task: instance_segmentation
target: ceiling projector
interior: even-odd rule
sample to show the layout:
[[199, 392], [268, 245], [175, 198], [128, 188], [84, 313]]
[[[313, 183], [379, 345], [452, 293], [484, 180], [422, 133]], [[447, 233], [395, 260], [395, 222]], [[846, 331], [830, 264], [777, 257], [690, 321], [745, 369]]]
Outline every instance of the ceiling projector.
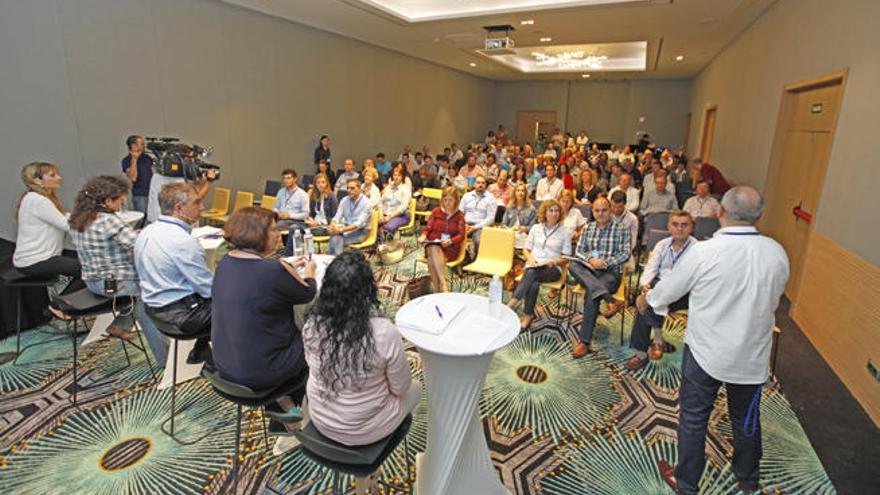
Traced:
[[485, 49], [484, 54], [493, 55], [514, 54], [514, 41], [510, 36], [510, 32], [515, 29], [510, 25], [498, 25], [496, 26], [485, 26], [484, 28], [487, 32], [487, 37], [485, 40]]

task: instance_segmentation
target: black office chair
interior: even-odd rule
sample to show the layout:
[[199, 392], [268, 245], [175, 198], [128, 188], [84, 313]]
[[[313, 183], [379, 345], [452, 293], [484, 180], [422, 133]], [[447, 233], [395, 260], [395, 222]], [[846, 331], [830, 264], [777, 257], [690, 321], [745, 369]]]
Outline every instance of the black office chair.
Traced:
[[312, 174], [303, 174], [300, 181], [300, 186], [305, 190], [314, 183], [314, 175]]
[[15, 292], [16, 296], [16, 348], [15, 352], [8, 352], [0, 353], [0, 365], [6, 364], [11, 362], [15, 363], [22, 352], [21, 345], [21, 322], [23, 301], [22, 294], [23, 289], [28, 288], [41, 288], [46, 289], [50, 286], [55, 284], [58, 280], [58, 276], [44, 277], [37, 277], [29, 276], [19, 271], [16, 268], [12, 267], [2, 274], [3, 284]]
[[281, 182], [274, 180], [266, 180], [263, 194], [270, 196], [276, 196], [281, 187]]
[[713, 236], [715, 232], [720, 228], [720, 223], [718, 218], [708, 217], [697, 217], [694, 228], [694, 237], [699, 240], [704, 240]]
[[406, 437], [412, 422], [412, 417], [409, 413], [403, 421], [391, 435], [375, 443], [363, 446], [351, 447], [332, 440], [321, 434], [311, 422], [294, 433], [299, 441], [304, 454], [325, 468], [334, 472], [333, 494], [342, 494], [346, 492], [340, 473], [354, 476], [359, 478], [369, 476], [376, 472], [387, 458], [402, 441], [404, 445], [404, 454], [409, 478], [404, 483], [412, 482], [412, 469], [409, 465], [409, 452]]
[[[178, 369], [177, 363], [178, 359], [178, 341], [183, 340], [192, 340], [210, 335], [210, 330], [197, 334], [187, 334], [182, 332], [179, 327], [159, 320], [149, 315], [148, 316], [157, 328], [163, 335], [173, 340], [173, 355], [172, 382], [171, 413], [170, 417], [163, 422], [160, 429], [178, 443], [182, 445], [191, 445], [199, 441], [210, 433], [210, 432], [194, 440], [188, 441], [183, 441], [174, 434], [175, 416], [186, 410], [176, 411], [176, 404], [177, 373]], [[166, 430], [166, 424], [170, 422], [170, 428]]]
[[306, 370], [297, 378], [293, 387], [288, 386], [265, 390], [257, 390], [222, 378], [216, 369], [203, 368], [201, 374], [211, 385], [215, 392], [222, 397], [237, 405], [235, 453], [233, 459], [233, 485], [231, 493], [237, 493], [239, 462], [239, 456], [241, 437], [241, 421], [244, 407], [262, 409], [262, 418], [263, 434], [267, 448], [269, 448], [268, 431], [265, 419], [265, 406], [273, 402], [282, 396], [291, 394], [305, 388], [308, 377], [308, 370]]
[[586, 221], [588, 223], [592, 221], [592, 209], [590, 205], [574, 205], [574, 209], [575, 208], [580, 211], [582, 215]]
[[[70, 294], [55, 296], [52, 303], [61, 311], [72, 318], [68, 327], [73, 349], [73, 404], [77, 405], [78, 377], [78, 356], [77, 339], [79, 323], [86, 318], [93, 317], [104, 313], [111, 312], [115, 315], [128, 312], [134, 310], [134, 299], [128, 296], [110, 297], [94, 294], [87, 287]], [[136, 332], [139, 344], [119, 338], [126, 357], [127, 364], [107, 374], [107, 379], [132, 365], [126, 345], [130, 345], [142, 352], [150, 369], [151, 376], [156, 382], [156, 375], [144, 341], [141, 332]], [[105, 383], [106, 380], [82, 388], [87, 390]]]

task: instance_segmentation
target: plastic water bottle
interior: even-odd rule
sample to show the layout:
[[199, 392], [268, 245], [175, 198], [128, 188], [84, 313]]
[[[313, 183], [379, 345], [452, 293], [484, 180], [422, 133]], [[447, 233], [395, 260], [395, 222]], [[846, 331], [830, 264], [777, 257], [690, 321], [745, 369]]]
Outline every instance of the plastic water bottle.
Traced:
[[298, 257], [302, 257], [304, 254], [304, 245], [303, 241], [302, 232], [298, 229], [294, 231], [293, 244], [293, 256]]
[[496, 303], [500, 304], [502, 302], [503, 288], [501, 280], [498, 275], [494, 275], [489, 285], [489, 292], [488, 297], [490, 305]]
[[304, 237], [304, 241], [306, 250], [306, 254], [310, 260], [314, 252], [314, 239], [311, 230], [306, 230]]

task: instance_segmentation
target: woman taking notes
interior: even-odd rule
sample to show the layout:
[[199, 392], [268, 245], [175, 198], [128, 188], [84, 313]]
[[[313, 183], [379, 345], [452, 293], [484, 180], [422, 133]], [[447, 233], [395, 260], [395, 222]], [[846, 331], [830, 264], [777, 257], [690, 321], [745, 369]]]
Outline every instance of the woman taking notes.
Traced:
[[420, 238], [420, 242], [427, 242], [425, 250], [430, 278], [434, 292], [449, 292], [448, 283], [445, 276], [445, 263], [457, 259], [460, 255], [465, 234], [465, 222], [463, 213], [458, 209], [460, 198], [458, 190], [451, 185], [443, 189], [439, 207], [435, 208], [430, 214], [425, 228]]
[[572, 251], [570, 234], [567, 228], [560, 222], [561, 208], [557, 200], [547, 200], [542, 203], [537, 212], [538, 222], [531, 228], [523, 249], [523, 255], [526, 261], [526, 267], [521, 280], [508, 304], [509, 308], [514, 309], [524, 298], [525, 302], [524, 314], [521, 318], [521, 325], [523, 329], [528, 328], [534, 316], [534, 312], [541, 283], [559, 280], [562, 273], [560, 267], [563, 262], [562, 255], [571, 255]]

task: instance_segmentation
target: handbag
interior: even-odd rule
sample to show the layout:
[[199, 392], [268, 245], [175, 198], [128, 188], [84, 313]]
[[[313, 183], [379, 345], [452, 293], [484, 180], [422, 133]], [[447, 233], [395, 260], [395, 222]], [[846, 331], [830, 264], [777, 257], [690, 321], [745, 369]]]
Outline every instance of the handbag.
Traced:
[[406, 292], [409, 300], [413, 300], [419, 297], [432, 293], [432, 289], [430, 277], [426, 275], [409, 280], [406, 285]]
[[518, 283], [515, 279], [525, 271], [525, 263], [520, 258], [514, 258], [510, 271], [502, 277], [502, 284], [505, 290], [512, 291], [517, 287]]

